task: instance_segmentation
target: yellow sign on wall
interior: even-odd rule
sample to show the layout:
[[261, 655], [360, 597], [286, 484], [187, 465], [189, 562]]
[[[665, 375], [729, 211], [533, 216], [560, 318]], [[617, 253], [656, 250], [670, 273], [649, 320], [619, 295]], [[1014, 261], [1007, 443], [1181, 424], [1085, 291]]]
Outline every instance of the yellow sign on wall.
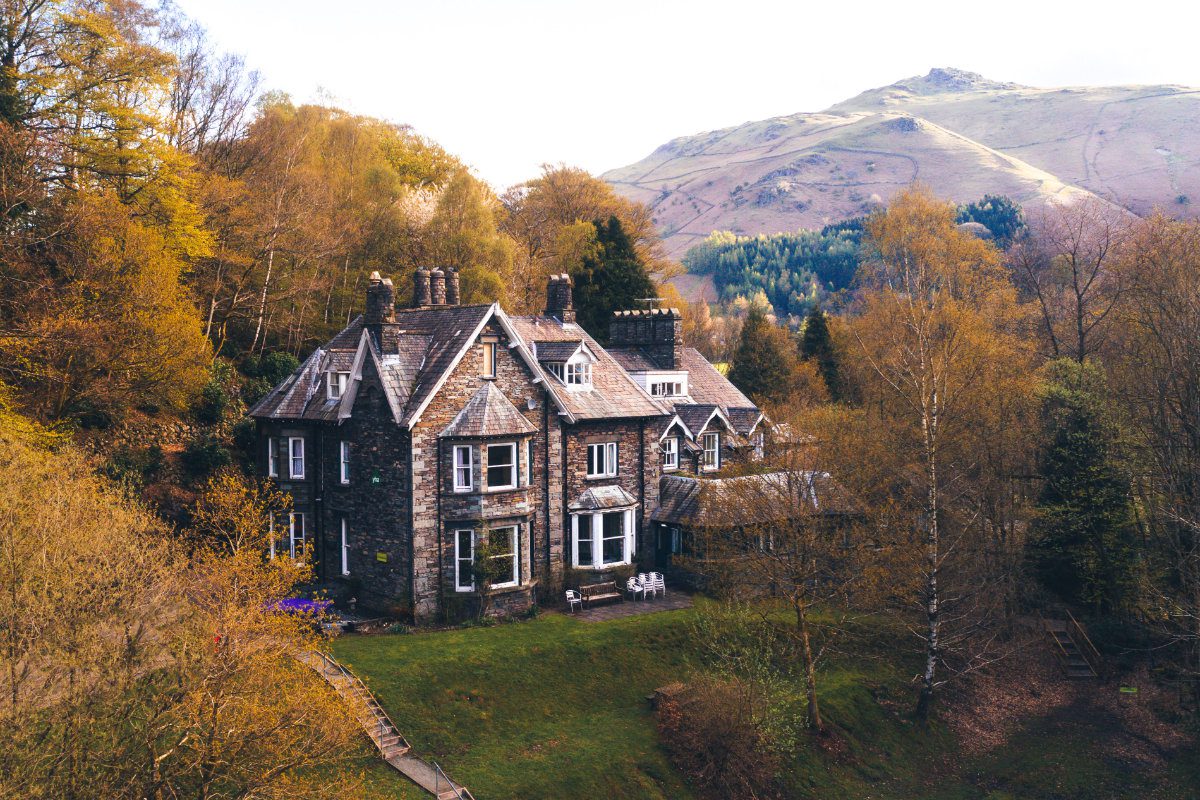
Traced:
[[388, 557], [387, 553], [383, 552], [376, 552], [376, 558], [377, 562], [384, 563], [388, 563]]

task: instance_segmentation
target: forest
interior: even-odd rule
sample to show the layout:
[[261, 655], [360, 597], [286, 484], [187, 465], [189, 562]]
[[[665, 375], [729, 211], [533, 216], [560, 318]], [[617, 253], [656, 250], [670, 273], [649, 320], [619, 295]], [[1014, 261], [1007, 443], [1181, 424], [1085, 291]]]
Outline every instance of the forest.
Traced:
[[[816, 305], [837, 304], [839, 295], [852, 285], [863, 257], [861, 251], [865, 218], [859, 217], [825, 226], [821, 229], [741, 237], [729, 231], [716, 231], [685, 254], [682, 262], [689, 272], [712, 276], [719, 303], [730, 304], [740, 299], [763, 298], [781, 319], [790, 319], [794, 327]], [[1007, 247], [1024, 226], [1020, 207], [1007, 198], [990, 195], [956, 209], [956, 223], [972, 222], [985, 226], [1002, 248]]]
[[[933, 751], [936, 765], [978, 731], [958, 726], [990, 686], [1023, 687], [1022, 662], [1039, 618], [1077, 614], [1111, 673], [1103, 686], [1142, 686], [1144, 704], [1115, 718], [1168, 765], [1192, 751], [1200, 698], [1200, 224], [1160, 214], [1139, 218], [1094, 201], [1025, 212], [1001, 196], [959, 207], [915, 185], [869, 216], [812, 231], [745, 237], [718, 231], [684, 258], [688, 270], [714, 276], [721, 304], [684, 303], [668, 281], [681, 268], [665, 256], [649, 213], [582, 169], [550, 164], [521, 184], [497, 190], [415, 129], [271, 92], [242, 57], [217, 50], [201, 27], [175, 10], [130, 0], [0, 0], [0, 686], [0, 797], [287, 798], [354, 796], [368, 769], [358, 722], [293, 656], [327, 646], [312, 619], [279, 613], [312, 579], [310, 563], [266, 555], [290, 500], [248, 469], [254, 430], [244, 411], [360, 311], [365, 280], [376, 269], [404, 287], [418, 266], [456, 267], [466, 303], [500, 302], [513, 314], [541, 309], [548, 274], [573, 275], [581, 323], [602, 342], [610, 312], [651, 298], [684, 309], [684, 336], [767, 411], [773, 447], [760, 463], [730, 465], [720, 477], [785, 476], [783, 494], [751, 481], [707, 534], [706, 595], [682, 622], [645, 624], [686, 667], [692, 700], [651, 714], [624, 708], [652, 746], [648, 764], [663, 753], [696, 797], [818, 796], [830, 789], [798, 763], [837, 769], [854, 762], [874, 779], [890, 765], [880, 753], [849, 755], [855, 719], [882, 720]], [[472, 675], [467, 686], [434, 688], [467, 718], [491, 724], [491, 708], [475, 700], [509, 691]], [[828, 700], [846, 689], [848, 665], [885, 665], [891, 684], [863, 688], [853, 708]], [[842, 510], [835, 533], [810, 523], [815, 474]], [[755, 510], [790, 507], [799, 523], [755, 528]], [[471, 751], [435, 719], [431, 736], [451, 758]], [[397, 622], [388, 648], [422, 641]], [[611, 664], [605, 649], [563, 656]], [[626, 686], [639, 702], [657, 686]], [[528, 676], [515, 676], [512, 694], [530, 690]], [[457, 647], [477, 630], [452, 631]], [[751, 599], [747, 584], [771, 587]]]

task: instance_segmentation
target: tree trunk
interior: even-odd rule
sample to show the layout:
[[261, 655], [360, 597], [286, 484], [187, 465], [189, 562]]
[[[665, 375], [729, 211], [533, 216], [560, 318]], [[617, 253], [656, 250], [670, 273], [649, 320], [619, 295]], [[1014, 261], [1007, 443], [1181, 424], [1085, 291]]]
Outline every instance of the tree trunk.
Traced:
[[809, 629], [807, 623], [807, 610], [803, 599], [797, 599], [794, 604], [797, 627], [799, 632], [805, 669], [807, 705], [809, 728], [816, 731], [823, 731], [823, 723], [820, 713], [817, 693], [815, 663], [811, 646]]
[[250, 349], [252, 353], [259, 340], [259, 337], [262, 332], [267, 303], [269, 283], [272, 277], [273, 263], [275, 251], [273, 245], [268, 251], [267, 266], [260, 298], [255, 334]]
[[940, 564], [940, 531], [939, 524], [940, 496], [938, 488], [938, 458], [937, 441], [938, 419], [938, 394], [935, 390], [922, 418], [927, 479], [926, 542], [927, 576], [925, 591], [926, 634], [925, 665], [916, 710], [916, 718], [923, 723], [927, 722], [933, 705], [937, 664], [940, 653], [940, 630], [938, 572]]

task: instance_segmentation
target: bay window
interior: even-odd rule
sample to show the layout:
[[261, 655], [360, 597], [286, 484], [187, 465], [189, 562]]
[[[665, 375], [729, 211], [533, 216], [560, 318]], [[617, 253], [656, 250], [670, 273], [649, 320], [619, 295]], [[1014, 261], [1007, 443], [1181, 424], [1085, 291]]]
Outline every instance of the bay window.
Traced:
[[459, 592], [467, 592], [474, 591], [474, 576], [473, 572], [474, 552], [474, 529], [460, 529], [455, 531], [455, 590]]
[[515, 443], [506, 443], [487, 446], [487, 487], [490, 490], [509, 489], [517, 487], [517, 451]]
[[455, 445], [453, 449], [453, 487], [455, 492], [469, 492], [473, 490], [473, 448], [469, 445]]
[[496, 571], [492, 574], [509, 578], [508, 580], [499, 580], [491, 585], [491, 589], [515, 586], [519, 584], [518, 531], [517, 525], [488, 530], [489, 543], [495, 552], [490, 559], [498, 565]]
[[617, 442], [612, 442], [588, 445], [587, 478], [612, 477], [617, 475]]
[[585, 568], [601, 568], [631, 563], [634, 555], [634, 509], [619, 510], [577, 514], [572, 515], [572, 559], [574, 566]]

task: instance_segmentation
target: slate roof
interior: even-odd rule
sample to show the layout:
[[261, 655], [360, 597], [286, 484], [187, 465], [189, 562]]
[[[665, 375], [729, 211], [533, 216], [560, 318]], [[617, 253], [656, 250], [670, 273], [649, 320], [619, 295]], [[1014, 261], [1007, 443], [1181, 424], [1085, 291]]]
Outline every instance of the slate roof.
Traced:
[[675, 406], [675, 412], [693, 436], [698, 436], [715, 414], [719, 418], [723, 416], [719, 407], [712, 404], [680, 404]]
[[626, 371], [633, 372], [662, 371], [648, 355], [641, 348], [608, 348], [608, 352]]
[[670, 408], [654, 399], [633, 380], [626, 371], [577, 324], [560, 322], [557, 318], [543, 316], [505, 317], [523, 343], [537, 343], [540, 360], [543, 347], [552, 342], [582, 342], [597, 359], [592, 368], [592, 390], [567, 389], [555, 376], [544, 373], [548, 385], [554, 390], [556, 399], [560, 406], [576, 419], [632, 418], [670, 416]]
[[[395, 338], [397, 353], [380, 354], [379, 342], [363, 336], [364, 329], [362, 317], [356, 318], [324, 347], [314, 352], [296, 372], [258, 402], [248, 413], [258, 418], [334, 421], [347, 415], [361, 379], [361, 360], [370, 358], [379, 376], [395, 421], [407, 425], [413, 420], [465, 347], [474, 340], [476, 333], [493, 309], [490, 304], [397, 310], [395, 323], [388, 323], [388, 335]], [[350, 387], [340, 402], [327, 400], [320, 384], [322, 373], [332, 368], [338, 371], [352, 371]], [[358, 363], [357, 370], [342, 366]]]
[[637, 500], [628, 492], [620, 486], [603, 486], [590, 488], [584, 492], [573, 502], [567, 507], [572, 511], [603, 510], [607, 509], [626, 508], [637, 505]]
[[845, 513], [853, 508], [842, 489], [833, 482], [827, 473], [809, 472], [776, 472], [730, 478], [707, 479], [684, 476], [664, 476], [660, 481], [659, 504], [650, 515], [653, 521], [688, 527], [719, 526], [734, 524], [774, 522], [803, 514], [832, 515]]
[[560, 341], [538, 341], [534, 343], [536, 357], [539, 361], [558, 362], [566, 362], [582, 345], [582, 339]]
[[485, 437], [516, 434], [521, 435], [534, 433], [538, 429], [524, 417], [496, 386], [494, 382], [489, 380], [473, 395], [451, 423], [441, 433], [441, 437]]
[[726, 415], [736, 432], [744, 437], [749, 437], [761, 420], [765, 419], [763, 414], [757, 407], [743, 408], [724, 408]]
[[725, 408], [754, 408], [755, 404], [739, 390], [706, 359], [695, 348], [684, 348], [682, 352], [682, 369], [689, 371], [688, 382], [689, 395], [693, 403], [719, 405]]

